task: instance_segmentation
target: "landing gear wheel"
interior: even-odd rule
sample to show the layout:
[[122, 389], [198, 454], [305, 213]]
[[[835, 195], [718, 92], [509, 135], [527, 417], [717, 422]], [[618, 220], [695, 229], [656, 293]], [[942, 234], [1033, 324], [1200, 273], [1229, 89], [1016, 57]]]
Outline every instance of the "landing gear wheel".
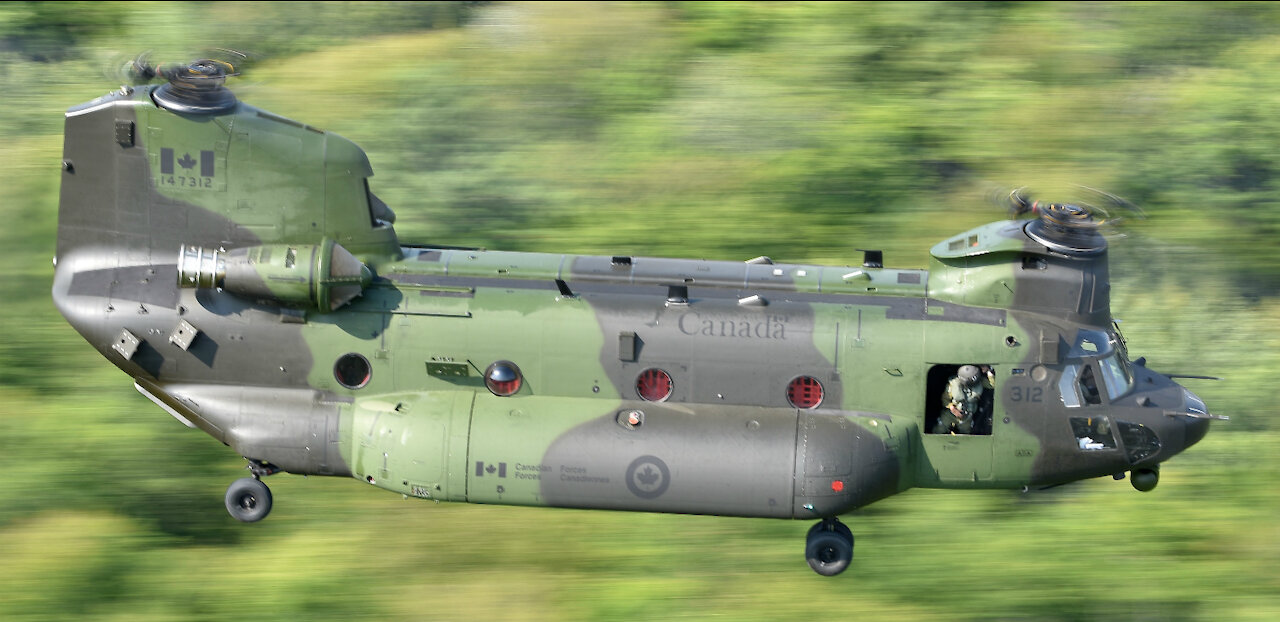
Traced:
[[854, 539], [849, 528], [835, 518], [823, 520], [809, 530], [806, 545], [806, 559], [811, 568], [821, 576], [834, 576], [844, 571], [850, 563], [853, 555]]
[[231, 516], [240, 521], [248, 523], [256, 522], [266, 517], [272, 508], [272, 495], [268, 487], [258, 479], [252, 478], [241, 478], [232, 483], [227, 490], [225, 498], [225, 505]]

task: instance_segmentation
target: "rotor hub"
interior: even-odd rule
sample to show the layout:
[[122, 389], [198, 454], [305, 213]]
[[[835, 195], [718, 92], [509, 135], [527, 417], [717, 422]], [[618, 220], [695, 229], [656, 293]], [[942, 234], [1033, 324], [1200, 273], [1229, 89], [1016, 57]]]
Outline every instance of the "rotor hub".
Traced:
[[1031, 208], [1039, 217], [1025, 225], [1025, 231], [1028, 236], [1052, 251], [1070, 255], [1091, 255], [1105, 251], [1108, 242], [1098, 230], [1109, 221], [1109, 216], [1105, 211], [1090, 205], [1065, 203], [1041, 204], [1037, 203]]
[[234, 66], [227, 62], [215, 59], [199, 59], [185, 65], [158, 68], [157, 73], [168, 79], [168, 83], [161, 86], [154, 91], [153, 98], [160, 107], [177, 113], [202, 115], [228, 112], [236, 106], [237, 98], [224, 84], [227, 77], [237, 75]]

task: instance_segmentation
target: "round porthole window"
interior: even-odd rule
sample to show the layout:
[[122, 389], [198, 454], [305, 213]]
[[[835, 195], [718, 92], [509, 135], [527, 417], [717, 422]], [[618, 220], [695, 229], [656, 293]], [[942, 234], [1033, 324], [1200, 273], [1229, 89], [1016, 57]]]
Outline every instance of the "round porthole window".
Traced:
[[362, 355], [355, 353], [348, 353], [340, 357], [334, 365], [334, 377], [340, 385], [349, 389], [358, 389], [364, 387], [371, 379], [371, 368], [367, 359]]
[[670, 397], [673, 385], [670, 375], [662, 369], [650, 368], [641, 373], [637, 380], [636, 387], [637, 392], [641, 399], [654, 402], [664, 401]]
[[503, 397], [512, 395], [518, 392], [522, 384], [522, 376], [518, 367], [512, 362], [503, 360], [492, 363], [486, 370], [484, 376], [486, 386], [492, 394]]
[[787, 388], [787, 400], [793, 406], [800, 409], [814, 409], [820, 405], [824, 395], [821, 383], [816, 379], [810, 376], [799, 376], [791, 381]]

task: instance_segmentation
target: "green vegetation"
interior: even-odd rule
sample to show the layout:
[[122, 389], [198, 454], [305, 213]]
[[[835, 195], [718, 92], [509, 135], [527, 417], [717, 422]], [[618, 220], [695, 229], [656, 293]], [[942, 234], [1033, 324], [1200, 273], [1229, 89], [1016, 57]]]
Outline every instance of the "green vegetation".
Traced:
[[[0, 231], [0, 620], [402, 620], [931, 619], [1272, 619], [1280, 609], [1280, 457], [1274, 383], [1280, 368], [1280, 157], [1280, 4], [922, 3], [884, 4], [766, 3], [479, 4], [475, 3], [8, 3], [0, 5], [0, 187], [5, 188]], [[1092, 481], [1038, 493], [912, 491], [847, 517], [859, 541], [853, 569], [833, 581], [813, 576], [800, 556], [808, 523], [447, 505], [402, 500], [347, 480], [278, 476], [274, 515], [261, 525], [238, 525], [222, 511], [222, 491], [243, 463], [205, 435], [183, 428], [142, 397], [63, 322], [50, 303], [62, 110], [118, 86], [110, 70], [144, 49], [163, 61], [219, 46], [256, 51], [261, 61], [236, 86], [244, 101], [347, 135], [367, 149], [377, 172], [375, 190], [398, 212], [401, 239], [502, 249], [854, 262], [859, 248], [884, 248], [889, 265], [921, 267], [936, 240], [1003, 215], [986, 201], [993, 187], [1027, 185], [1043, 197], [1066, 196], [1074, 183], [1106, 189], [1139, 203], [1149, 215], [1113, 245], [1114, 304], [1134, 352], [1160, 371], [1224, 375], [1227, 381], [1192, 385], [1214, 410], [1234, 417], [1166, 467], [1160, 488], [1144, 496], [1122, 482]]]

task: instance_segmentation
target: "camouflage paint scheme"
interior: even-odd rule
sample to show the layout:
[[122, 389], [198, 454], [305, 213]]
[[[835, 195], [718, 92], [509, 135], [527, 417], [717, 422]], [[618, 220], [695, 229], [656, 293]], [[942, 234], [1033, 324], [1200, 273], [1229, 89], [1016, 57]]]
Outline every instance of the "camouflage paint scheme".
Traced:
[[[183, 114], [156, 105], [152, 87], [127, 88], [67, 111], [54, 300], [72, 326], [162, 408], [248, 458], [292, 473], [347, 476], [405, 495], [449, 501], [788, 518], [833, 517], [909, 488], [1022, 488], [1151, 468], [1199, 440], [1208, 431], [1201, 401], [1164, 376], [1129, 362], [1110, 315], [1105, 247], [1082, 253], [1062, 252], [1027, 235], [1027, 221], [1000, 221], [944, 240], [933, 249], [929, 270], [827, 266], [502, 252], [400, 245], [391, 214], [367, 189], [371, 166], [355, 143], [240, 102], [213, 114]], [[928, 435], [946, 378], [961, 364], [991, 365], [996, 387], [989, 434]], [[500, 359], [518, 365], [524, 381], [516, 395], [501, 398], [486, 390], [481, 372]], [[637, 393], [637, 377], [651, 367], [667, 371], [673, 387], [665, 402], [644, 401]], [[822, 383], [822, 402], [802, 410], [788, 403], [788, 382], [807, 375]], [[367, 384], [347, 389], [335, 377], [335, 362], [353, 352], [369, 363]], [[213, 273], [183, 263], [215, 254], [227, 267], [222, 287], [194, 282]], [[1092, 373], [1098, 401], [1081, 400], [1072, 378]], [[1117, 364], [1126, 375], [1118, 392], [1097, 389]], [[641, 425], [625, 423], [631, 411], [640, 411]]]

